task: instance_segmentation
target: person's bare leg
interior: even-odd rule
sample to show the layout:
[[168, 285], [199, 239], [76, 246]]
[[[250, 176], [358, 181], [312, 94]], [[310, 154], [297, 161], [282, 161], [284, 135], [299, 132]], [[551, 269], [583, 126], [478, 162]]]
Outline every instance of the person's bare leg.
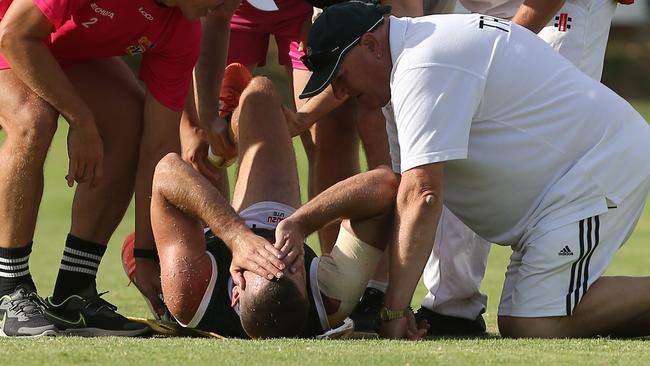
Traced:
[[[309, 162], [308, 183], [308, 197], [312, 198], [332, 185], [359, 172], [359, 147], [356, 126], [357, 109], [354, 101], [347, 101], [315, 124], [307, 131], [300, 135]], [[319, 230], [318, 234], [322, 253], [330, 252], [338, 235], [339, 222], [335, 222]], [[293, 76], [293, 82], [295, 98], [298, 106], [305, 103], [297, 98], [304, 88], [309, 78], [310, 72], [302, 70], [295, 70]]]
[[123, 217], [133, 194], [133, 186], [142, 124], [143, 92], [129, 68], [119, 57], [87, 61], [77, 65], [66, 72], [75, 88], [93, 112], [99, 133], [102, 137], [104, 152], [104, 177], [93, 189], [86, 185], [77, 185], [72, 210], [72, 222], [70, 232], [66, 239], [60, 266], [51, 301], [59, 305], [72, 295], [91, 295], [96, 289], [96, 274], [110, 237]]
[[[43, 166], [48, 150], [57, 127], [58, 112], [33, 92], [16, 77], [11, 69], [0, 71], [0, 81], [3, 91], [0, 95], [0, 123], [6, 134], [6, 138], [0, 147], [0, 219], [0, 248], [13, 248], [24, 247], [32, 241], [43, 190]], [[62, 169], [60, 173], [62, 183], [66, 172]]]
[[237, 180], [233, 194], [232, 205], [238, 212], [257, 202], [264, 201], [273, 201], [283, 203], [292, 207], [298, 207], [300, 203], [299, 188], [295, 156], [289, 133], [281, 107], [281, 99], [271, 81], [264, 77], [256, 77], [251, 82], [240, 98], [239, 106], [234, 112], [232, 122], [239, 148], [239, 163]]
[[[355, 124], [357, 111], [354, 101], [348, 101], [314, 125], [313, 133], [315, 144], [314, 162], [310, 162], [310, 169], [314, 169], [312, 194], [316, 195], [334, 184], [355, 174], [360, 171], [359, 158], [359, 142]], [[329, 253], [334, 245], [337, 236], [340, 222], [336, 222], [319, 229], [319, 236], [322, 253]]]
[[[370, 110], [359, 107], [359, 118], [357, 123], [357, 127], [364, 149], [368, 166], [368, 169], [373, 169], [380, 165], [390, 166], [391, 163], [387, 135], [385, 127], [385, 120], [380, 110]], [[388, 255], [386, 251], [377, 266], [371, 280], [379, 284], [386, 284], [388, 281]]]
[[[153, 174], [156, 165], [160, 159], [170, 152], [180, 152], [179, 125], [178, 123], [173, 124], [159, 123], [161, 121], [149, 120], [145, 119], [142, 132], [135, 184], [135, 218], [136, 247], [145, 248], [154, 248], [154, 243], [150, 215], [151, 198]], [[145, 102], [145, 116], [148, 108], [156, 108], [153, 106], [149, 106]]]
[[73, 204], [71, 234], [89, 241], [106, 245], [117, 226], [120, 222], [132, 197], [141, 131], [144, 94], [132, 72], [123, 61], [115, 58], [91, 61], [70, 70], [67, 74], [88, 105], [94, 112], [98, 129], [103, 140], [104, 154], [104, 178], [93, 190], [86, 185], [78, 185]]
[[[571, 316], [558, 317], [530, 318], [503, 316], [499, 316], [498, 323], [501, 334], [506, 337], [521, 338], [571, 338], [613, 334], [620, 336], [626, 335], [620, 330], [623, 325], [639, 318], [647, 319], [647, 315], [650, 314], [650, 277], [601, 277], [591, 286], [575, 309]], [[650, 323], [644, 332], [638, 328], [627, 335], [633, 336], [650, 335]]]

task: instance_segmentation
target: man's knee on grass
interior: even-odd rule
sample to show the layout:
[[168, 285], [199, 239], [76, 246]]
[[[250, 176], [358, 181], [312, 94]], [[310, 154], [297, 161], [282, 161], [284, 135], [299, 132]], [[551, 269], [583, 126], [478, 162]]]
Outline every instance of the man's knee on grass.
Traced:
[[240, 315], [242, 326], [248, 335], [252, 338], [287, 338], [299, 336], [306, 323], [309, 308], [309, 304], [304, 287], [301, 291], [295, 282], [285, 277], [270, 281], [248, 271], [246, 289], [240, 292], [239, 298], [240, 308]]
[[556, 317], [547, 317], [527, 318], [521, 317], [499, 316], [498, 321], [499, 332], [503, 337], [510, 338], [572, 338], [576, 336], [569, 331], [570, 316]]

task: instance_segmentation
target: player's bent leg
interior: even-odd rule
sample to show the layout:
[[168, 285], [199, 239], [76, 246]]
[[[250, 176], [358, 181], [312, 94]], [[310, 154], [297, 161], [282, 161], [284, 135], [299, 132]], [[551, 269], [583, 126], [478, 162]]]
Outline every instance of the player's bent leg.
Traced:
[[[16, 77], [12, 70], [1, 70], [0, 75], [0, 85], [4, 91], [0, 95], [0, 126], [5, 130], [6, 138], [0, 147], [0, 213], [0, 260], [3, 264], [0, 270], [0, 316], [3, 320], [0, 329], [0, 336], [33, 336], [54, 334], [58, 329], [45, 317], [29, 269], [29, 258], [38, 210], [43, 193], [43, 165], [57, 126], [58, 112], [34, 93]], [[61, 170], [61, 179], [65, 175], [65, 171]]]
[[86, 185], [78, 186], [73, 204], [73, 210], [71, 234], [84, 239], [105, 245], [121, 220], [132, 196], [138, 156], [138, 148], [141, 135], [143, 119], [144, 92], [128, 66], [119, 57], [85, 62], [69, 70], [67, 74], [84, 100], [93, 111], [99, 132], [102, 137], [104, 152], [104, 178], [95, 188], [91, 189]]
[[300, 203], [299, 189], [296, 162], [293, 147], [284, 115], [281, 109], [281, 100], [271, 81], [263, 77], [255, 77], [242, 94], [239, 106], [233, 115], [232, 119], [239, 150], [239, 165], [237, 181], [233, 194], [233, 201], [232, 206], [239, 212], [255, 203], [266, 201], [278, 202], [293, 207], [298, 207]]
[[[372, 334], [378, 332], [380, 324], [380, 311], [383, 304], [388, 281], [388, 271], [389, 267], [388, 252], [386, 252], [378, 264], [358, 305], [350, 316], [354, 321], [357, 332]], [[380, 165], [390, 166], [391, 164], [384, 117], [380, 109], [371, 110], [359, 107], [359, 114], [357, 124], [357, 128], [365, 153], [368, 169], [373, 169]]]
[[[359, 140], [356, 125], [357, 107], [355, 101], [347, 101], [313, 126], [313, 137], [315, 142], [314, 159], [310, 163], [310, 168], [313, 186], [310, 191], [314, 196], [338, 182], [356, 174], [360, 171], [359, 154]], [[337, 236], [339, 223], [333, 223], [319, 229], [319, 239], [322, 253], [330, 253]]]
[[[0, 202], [0, 228], [0, 245], [4, 247], [24, 247], [32, 240], [43, 189], [43, 165], [57, 126], [58, 112], [19, 80], [11, 69], [0, 71], [0, 81], [3, 91], [0, 95], [0, 124], [5, 131], [6, 137], [0, 148], [0, 194], [3, 198]], [[66, 175], [63, 169], [60, 173], [62, 179]]]
[[650, 334], [650, 327], [645, 327], [645, 333], [636, 327], [625, 332], [623, 327], [634, 321], [647, 319], [650, 309], [650, 277], [601, 277], [621, 245], [627, 240], [640, 216], [648, 193], [647, 182], [613, 208], [606, 213], [550, 230], [539, 225], [540, 235], [531, 234], [532, 240], [513, 253], [507, 273], [499, 311], [499, 327], [502, 335], [512, 337], [584, 337], [600, 335], [633, 336]]
[[171, 314], [183, 325], [194, 326], [193, 319], [197, 320], [197, 312], [203, 300], [203, 295], [207, 293], [213, 276], [213, 260], [207, 255], [203, 230], [199, 220], [184, 213], [176, 207], [170, 204], [165, 197], [168, 191], [174, 189], [174, 183], [180, 175], [188, 175], [189, 166], [176, 154], [169, 154], [159, 162], [156, 168], [153, 184], [151, 216], [153, 231], [160, 261], [160, 271], [162, 289], [165, 302]]
[[[152, 180], [155, 168], [160, 159], [170, 152], [180, 152], [179, 123], [181, 114], [170, 110], [162, 105], [154, 98], [145, 97], [144, 118], [135, 183], [135, 210], [136, 242], [141, 247], [154, 247], [150, 215]], [[159, 118], [147, 118], [147, 116], [155, 116]]]
[[[575, 310], [570, 316], [555, 317], [523, 317], [499, 316], [498, 323], [501, 334], [506, 337], [521, 338], [571, 338], [614, 335], [620, 337], [636, 337], [650, 335], [650, 323], [647, 318], [650, 313], [650, 277], [637, 278], [633, 277], [600, 277], [589, 289]], [[632, 324], [640, 319], [642, 323]]]
[[[66, 241], [53, 295], [46, 300], [48, 311], [57, 326], [65, 333], [82, 336], [133, 336], [143, 334], [149, 330], [145, 325], [132, 322], [116, 312], [117, 308], [99, 296], [96, 287], [96, 275], [110, 237], [122, 218], [132, 196], [140, 133], [142, 123], [143, 93], [128, 66], [119, 57], [82, 62], [66, 71], [76, 90], [93, 112], [98, 129], [103, 139], [104, 157], [104, 178], [92, 189], [86, 183], [77, 187], [73, 204], [71, 229]], [[81, 323], [77, 322], [81, 315], [86, 320]]]

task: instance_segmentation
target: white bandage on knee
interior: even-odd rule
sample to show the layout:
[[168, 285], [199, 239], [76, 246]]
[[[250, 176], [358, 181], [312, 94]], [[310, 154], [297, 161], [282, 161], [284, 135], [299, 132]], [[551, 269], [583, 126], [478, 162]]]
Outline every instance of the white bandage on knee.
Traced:
[[334, 326], [342, 322], [352, 311], [360, 299], [373, 272], [383, 253], [382, 251], [362, 241], [343, 227], [341, 227], [336, 243], [330, 255], [321, 256], [318, 271], [318, 280], [321, 293], [332, 299], [340, 301], [340, 305], [337, 311], [333, 314], [328, 315], [329, 322]]

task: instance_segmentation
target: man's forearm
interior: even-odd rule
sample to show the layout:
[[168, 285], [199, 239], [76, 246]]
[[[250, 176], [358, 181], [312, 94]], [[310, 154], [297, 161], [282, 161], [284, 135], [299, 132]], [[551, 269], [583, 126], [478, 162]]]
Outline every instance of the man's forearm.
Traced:
[[566, 0], [525, 0], [512, 19], [513, 22], [527, 28], [533, 32], [538, 33], [547, 25], [550, 20], [563, 5]]
[[293, 137], [303, 132], [326, 115], [343, 104], [348, 98], [337, 99], [334, 95], [331, 87], [328, 87], [325, 91], [309, 99], [296, 113], [297, 126], [290, 126], [290, 132]]
[[[195, 97], [200, 124], [204, 124], [214, 119], [218, 114], [220, 90], [227, 57], [230, 29], [230, 18], [218, 15], [210, 15], [202, 21], [203, 34], [202, 39], [201, 52], [194, 72]], [[208, 127], [201, 125], [204, 128]]]
[[300, 224], [306, 235], [311, 233], [331, 222], [338, 219], [347, 219], [356, 220], [374, 217], [385, 213], [394, 203], [398, 181], [394, 174], [385, 166], [374, 170], [359, 174], [337, 183], [308, 202], [294, 213], [291, 218]]
[[414, 172], [410, 171], [402, 177], [397, 196], [395, 227], [396, 236], [390, 248], [389, 285], [386, 296], [385, 304], [388, 309], [402, 309], [409, 305], [425, 265], [430, 255], [434, 242], [435, 235], [442, 208], [442, 191], [440, 187], [436, 187], [418, 180], [417, 174], [407, 174]]

